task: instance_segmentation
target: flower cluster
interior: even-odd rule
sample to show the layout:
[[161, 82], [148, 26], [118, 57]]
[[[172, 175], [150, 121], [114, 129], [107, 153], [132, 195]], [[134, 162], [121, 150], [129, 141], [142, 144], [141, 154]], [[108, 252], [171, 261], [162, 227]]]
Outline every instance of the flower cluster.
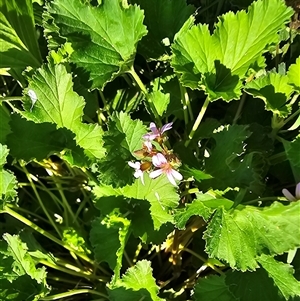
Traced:
[[144, 172], [149, 172], [150, 178], [155, 178], [163, 174], [165, 174], [172, 185], [177, 186], [175, 179], [179, 181], [183, 179], [182, 175], [174, 169], [180, 165], [180, 162], [176, 156], [168, 149], [164, 143], [166, 138], [164, 133], [172, 128], [172, 123], [168, 123], [160, 128], [156, 127], [155, 123], [151, 122], [150, 127], [151, 132], [143, 136], [143, 148], [135, 152], [136, 156], [141, 158], [141, 161], [133, 162], [128, 162], [129, 166], [135, 169], [134, 178], [141, 178], [142, 183], [144, 184]]

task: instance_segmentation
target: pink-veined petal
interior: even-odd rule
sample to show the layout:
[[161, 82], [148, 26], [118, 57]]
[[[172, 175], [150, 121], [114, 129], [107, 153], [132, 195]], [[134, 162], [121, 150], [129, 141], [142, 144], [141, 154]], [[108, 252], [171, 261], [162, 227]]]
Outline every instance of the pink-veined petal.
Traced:
[[147, 140], [148, 141], [154, 140], [157, 136], [158, 138], [158, 134], [153, 134], [150, 133], [143, 135], [143, 139]]
[[300, 201], [300, 181], [296, 186], [295, 194], [298, 201], [299, 199]]
[[173, 122], [169, 123], [168, 123], [163, 126], [162, 127], [160, 131], [162, 135], [165, 131], [166, 131], [170, 130], [172, 127]]
[[172, 185], [177, 186], [177, 185], [173, 176], [172, 171], [173, 170], [169, 171], [166, 173], [168, 179]]
[[159, 133], [159, 131], [154, 122], [151, 122], [150, 125], [150, 130], [151, 130], [153, 134], [158, 135]]
[[179, 181], [181, 181], [183, 178], [183, 176], [177, 171], [173, 169], [172, 168], [171, 174], [172, 172], [173, 177]]
[[164, 164], [168, 162], [167, 161], [165, 157], [160, 153], [157, 154], [152, 157], [152, 162], [155, 167], [159, 167]]
[[163, 170], [161, 169], [160, 169], [150, 172], [149, 177], [153, 179], [159, 176], [163, 173]]
[[296, 199], [287, 189], [283, 189], [282, 192], [285, 197], [290, 201], [296, 201]]

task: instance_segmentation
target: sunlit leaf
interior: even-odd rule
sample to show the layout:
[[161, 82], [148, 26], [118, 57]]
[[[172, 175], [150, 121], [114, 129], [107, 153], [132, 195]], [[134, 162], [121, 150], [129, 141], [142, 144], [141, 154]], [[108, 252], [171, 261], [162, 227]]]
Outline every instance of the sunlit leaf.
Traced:
[[300, 207], [300, 202], [295, 202], [285, 206], [279, 203], [275, 202], [272, 206], [263, 208], [247, 206], [239, 206], [231, 211], [227, 211], [222, 208], [217, 209], [209, 224], [204, 236], [207, 243], [206, 250], [211, 257], [215, 257], [221, 260], [225, 260], [231, 267], [244, 271], [248, 269], [253, 271], [258, 265], [256, 257], [267, 252], [271, 254], [280, 254], [296, 247], [300, 247], [300, 217], [299, 213]]
[[80, 68], [87, 73], [92, 88], [103, 88], [107, 82], [111, 81], [119, 75], [130, 70], [134, 60], [138, 41], [145, 35], [147, 31], [143, 23], [144, 16], [139, 7], [135, 5], [124, 8], [119, 0], [103, 1], [101, 5], [94, 7], [89, 4], [74, 0], [66, 2], [61, 0], [54, 0], [47, 9], [54, 19], [55, 23], [59, 28], [61, 35], [67, 39], [72, 44], [73, 52], [70, 59]]
[[172, 47], [174, 54], [172, 65], [175, 70], [180, 76], [181, 81], [184, 85], [194, 89], [203, 89], [211, 100], [215, 100], [221, 98], [227, 101], [239, 98], [241, 94], [241, 82], [245, 77], [250, 68], [257, 70], [265, 65], [262, 54], [268, 50], [268, 45], [278, 42], [277, 31], [285, 26], [283, 25], [288, 22], [293, 13], [292, 9], [286, 7], [283, 1], [279, 0], [274, 1], [266, 0], [260, 0], [253, 3], [248, 9], [248, 11], [240, 11], [235, 14], [231, 12], [221, 15], [212, 36], [207, 25], [192, 25], [194, 19], [190, 19], [175, 37], [174, 43]]

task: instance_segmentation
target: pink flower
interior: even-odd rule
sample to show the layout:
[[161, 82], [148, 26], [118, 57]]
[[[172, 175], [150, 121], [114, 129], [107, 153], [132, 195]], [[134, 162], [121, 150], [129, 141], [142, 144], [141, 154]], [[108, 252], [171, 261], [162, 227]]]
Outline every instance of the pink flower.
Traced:
[[157, 138], [161, 138], [164, 132], [165, 132], [171, 129], [173, 122], [165, 124], [161, 129], [159, 129], [157, 128], [154, 122], [152, 122], [151, 121], [150, 126], [151, 133], [146, 134], [142, 137], [147, 141], [145, 142], [153, 140]]
[[295, 192], [295, 196], [292, 195], [287, 189], [283, 189], [282, 192], [285, 197], [290, 201], [295, 201], [300, 200], [300, 181], [296, 186]]
[[168, 179], [172, 185], [177, 186], [175, 179], [179, 180], [180, 182], [183, 178], [182, 175], [177, 171], [172, 168], [172, 167], [165, 157], [165, 156], [160, 153], [158, 153], [152, 157], [152, 162], [155, 167], [160, 168], [154, 171], [153, 171], [149, 174], [150, 178], [155, 178], [164, 173], [167, 175]]
[[135, 169], [134, 177], [137, 178], [141, 178], [141, 181], [144, 186], [144, 180], [143, 175], [144, 177], [143, 171], [141, 169], [141, 163], [139, 162], [128, 162], [128, 165], [131, 167]]

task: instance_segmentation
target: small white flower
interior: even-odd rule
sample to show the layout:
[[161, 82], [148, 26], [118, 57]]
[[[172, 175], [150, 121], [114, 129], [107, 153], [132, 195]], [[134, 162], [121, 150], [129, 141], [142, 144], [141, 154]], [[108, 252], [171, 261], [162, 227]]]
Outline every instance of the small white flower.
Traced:
[[141, 167], [141, 163], [139, 162], [128, 162], [128, 165], [131, 167], [135, 169], [134, 177], [137, 178], [141, 178], [141, 181], [144, 186], [143, 170], [142, 172]]

